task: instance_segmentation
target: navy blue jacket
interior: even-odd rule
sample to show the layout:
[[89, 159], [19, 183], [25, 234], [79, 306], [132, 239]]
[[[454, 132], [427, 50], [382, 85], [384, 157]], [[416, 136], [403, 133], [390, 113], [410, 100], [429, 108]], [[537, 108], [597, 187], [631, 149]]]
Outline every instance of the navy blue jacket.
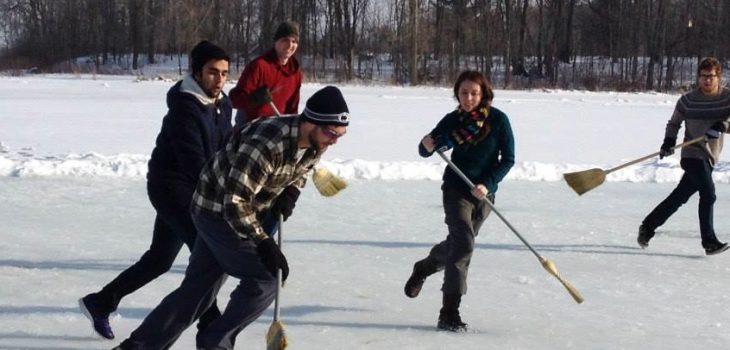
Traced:
[[[451, 154], [451, 159], [454, 163], [475, 185], [482, 184], [494, 195], [497, 191], [499, 182], [503, 179], [515, 163], [514, 138], [509, 120], [503, 112], [496, 108], [490, 106], [487, 122], [491, 124], [491, 131], [484, 139], [474, 144], [466, 142], [455, 146]], [[451, 132], [459, 125], [459, 111], [457, 110], [444, 116], [430, 134], [434, 137]], [[469, 188], [459, 176], [452, 169], [447, 166], [443, 176], [444, 186], [455, 188], [468, 192]], [[430, 157], [432, 153], [427, 152], [423, 144], [419, 142], [419, 154], [424, 157]]]
[[189, 207], [194, 192], [198, 182], [200, 173], [206, 161], [211, 158], [218, 150], [223, 149], [232, 132], [232, 106], [227, 96], [222, 92], [217, 102], [206, 95], [189, 74], [184, 80], [177, 83], [168, 91], [167, 98], [168, 114], [163, 118], [162, 126], [149, 162], [147, 178], [150, 186], [161, 186], [170, 196], [171, 204], [185, 208]]

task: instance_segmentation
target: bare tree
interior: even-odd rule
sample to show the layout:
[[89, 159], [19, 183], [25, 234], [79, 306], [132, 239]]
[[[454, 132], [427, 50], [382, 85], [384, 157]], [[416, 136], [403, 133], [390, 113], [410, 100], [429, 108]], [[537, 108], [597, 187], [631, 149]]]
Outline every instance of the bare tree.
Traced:
[[417, 0], [409, 0], [409, 14], [410, 12], [409, 20], [410, 24], [409, 26], [410, 48], [410, 61], [409, 70], [411, 73], [411, 85], [418, 85], [419, 81], [418, 72], [418, 28], [419, 8]]
[[[300, 23], [300, 46], [298, 56], [308, 79], [328, 80], [381, 79], [401, 84], [448, 83], [463, 69], [479, 69], [503, 86], [519, 87], [539, 84], [557, 87], [609, 88], [623, 90], [653, 89], [662, 91], [693, 82], [693, 70], [702, 57], [712, 55], [724, 60], [730, 53], [730, 43], [723, 37], [730, 29], [730, 7], [725, 0], [380, 0], [375, 5], [369, 0], [0, 0], [0, 67], [35, 66], [54, 71], [99, 70], [103, 65], [114, 63], [142, 73], [141, 65], [156, 62], [155, 53], [177, 58], [179, 75], [185, 70], [183, 58], [198, 39], [212, 40], [231, 51], [236, 69], [270, 47], [276, 24], [291, 19]], [[392, 70], [384, 71], [386, 61]]]

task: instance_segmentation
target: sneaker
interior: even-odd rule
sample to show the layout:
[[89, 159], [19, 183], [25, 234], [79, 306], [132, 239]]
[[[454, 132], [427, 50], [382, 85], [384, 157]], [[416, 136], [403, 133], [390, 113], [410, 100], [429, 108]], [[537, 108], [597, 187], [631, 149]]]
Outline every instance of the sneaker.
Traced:
[[652, 229], [650, 229], [642, 224], [639, 227], [638, 233], [637, 240], [638, 245], [643, 249], [647, 248], [649, 242], [654, 235], [655, 235], [655, 231]]
[[460, 316], [457, 315], [456, 317], [445, 318], [440, 316], [436, 327], [440, 330], [453, 332], [458, 333], [466, 333], [468, 330], [468, 325], [461, 320]]
[[114, 339], [114, 334], [110, 326], [109, 319], [109, 313], [102, 311], [97, 302], [95, 294], [90, 294], [78, 300], [79, 302], [79, 306], [84, 315], [92, 321], [92, 325], [97, 334], [106, 339]]
[[730, 245], [727, 243], [717, 242], [717, 243], [710, 245], [709, 246], [705, 248], [706, 255], [714, 255], [719, 254], [729, 249]]

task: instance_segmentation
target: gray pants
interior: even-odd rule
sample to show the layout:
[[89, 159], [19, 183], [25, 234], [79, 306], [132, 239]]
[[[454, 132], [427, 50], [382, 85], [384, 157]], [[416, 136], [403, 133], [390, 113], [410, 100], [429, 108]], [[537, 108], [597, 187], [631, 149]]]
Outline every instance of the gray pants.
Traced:
[[[467, 288], [467, 278], [468, 270], [475, 244], [475, 239], [482, 224], [492, 210], [484, 201], [480, 201], [471, 195], [444, 186], [443, 193], [443, 205], [445, 213], [445, 221], [449, 232], [447, 238], [433, 247], [428, 255], [437, 261], [439, 270], [444, 267], [444, 279], [442, 290], [444, 294], [466, 294]], [[490, 195], [490, 201], [494, 202], [494, 197]]]
[[204, 330], [199, 332], [196, 339], [198, 349], [233, 349], [237, 334], [260, 316], [273, 301], [276, 287], [276, 280], [262, 264], [253, 244], [249, 241], [242, 241], [224, 220], [207, 214], [193, 215], [193, 220], [199, 232], [184, 279], [180, 287], [164, 298], [122, 345], [122, 349], [169, 349], [182, 332], [189, 326], [212, 304], [221, 286], [229, 275], [239, 279], [239, 285], [233, 290], [228, 304], [220, 317], [214, 321]]

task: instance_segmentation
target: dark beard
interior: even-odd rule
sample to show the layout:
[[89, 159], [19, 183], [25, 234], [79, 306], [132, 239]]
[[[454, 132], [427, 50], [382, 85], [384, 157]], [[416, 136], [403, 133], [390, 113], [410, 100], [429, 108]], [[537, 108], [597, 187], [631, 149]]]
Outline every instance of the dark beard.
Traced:
[[308, 136], [310, 147], [310, 148], [314, 149], [316, 153], [319, 153], [321, 150], [321, 148], [319, 144], [313, 134], [313, 132], [310, 132]]

